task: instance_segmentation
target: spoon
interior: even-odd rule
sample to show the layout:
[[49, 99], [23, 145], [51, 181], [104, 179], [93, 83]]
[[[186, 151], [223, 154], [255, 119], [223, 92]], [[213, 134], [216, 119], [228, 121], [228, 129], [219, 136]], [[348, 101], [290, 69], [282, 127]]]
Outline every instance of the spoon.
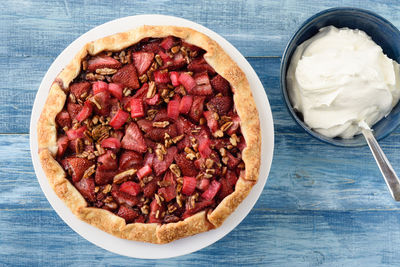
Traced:
[[382, 150], [377, 141], [372, 133], [372, 131], [368, 129], [362, 128], [362, 132], [368, 144], [373, 155], [387, 185], [390, 192], [392, 196], [395, 201], [400, 201], [400, 181], [393, 168], [389, 161]]

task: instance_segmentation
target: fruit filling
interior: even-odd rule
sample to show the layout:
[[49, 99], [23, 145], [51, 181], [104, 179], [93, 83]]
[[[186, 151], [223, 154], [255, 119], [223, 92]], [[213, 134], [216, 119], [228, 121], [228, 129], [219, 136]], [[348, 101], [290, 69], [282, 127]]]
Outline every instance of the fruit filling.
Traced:
[[66, 172], [68, 178], [86, 200], [89, 206], [105, 209], [125, 219], [126, 223], [168, 223], [180, 221], [203, 210], [215, 208], [223, 199], [234, 191], [238, 178], [245, 167], [240, 155], [246, 145], [240, 129], [240, 121], [233, 104], [233, 92], [229, 82], [215, 72], [203, 57], [205, 51], [172, 36], [164, 38], [147, 38], [132, 46], [117, 52], [106, 51], [94, 56], [87, 56], [82, 62], [82, 70], [66, 91], [67, 99], [64, 108], [56, 117], [58, 133], [57, 146], [57, 159]]

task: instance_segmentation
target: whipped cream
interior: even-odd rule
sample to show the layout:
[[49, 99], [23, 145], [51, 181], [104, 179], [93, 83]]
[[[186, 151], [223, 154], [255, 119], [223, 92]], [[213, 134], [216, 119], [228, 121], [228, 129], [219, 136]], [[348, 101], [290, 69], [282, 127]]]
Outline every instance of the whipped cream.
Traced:
[[345, 28], [339, 29], [333, 26], [329, 26], [322, 29], [314, 36], [297, 47], [292, 57], [287, 74], [287, 88], [292, 107], [303, 114], [304, 122], [315, 131], [327, 137], [334, 137], [351, 138], [355, 135], [361, 133], [361, 127], [369, 128], [389, 113], [399, 100], [400, 94], [399, 64], [386, 56], [378, 45], [363, 31]]

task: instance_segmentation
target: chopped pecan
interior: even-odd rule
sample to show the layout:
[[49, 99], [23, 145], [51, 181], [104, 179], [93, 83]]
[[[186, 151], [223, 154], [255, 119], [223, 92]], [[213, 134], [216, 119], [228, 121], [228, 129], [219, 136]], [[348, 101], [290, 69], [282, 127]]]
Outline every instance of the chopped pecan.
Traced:
[[98, 68], [100, 69], [96, 69], [96, 73], [102, 75], [111, 75], [116, 73], [117, 71], [117, 69], [107, 68]]
[[164, 128], [168, 126], [170, 124], [169, 121], [163, 121], [159, 122], [153, 122], [153, 127], [160, 128]]
[[149, 98], [155, 97], [154, 96], [156, 92], [156, 88], [155, 83], [156, 82], [152, 81], [150, 82], [149, 82], [148, 86], [149, 84], [149, 86], [146, 97]]
[[173, 174], [175, 174], [176, 177], [180, 177], [181, 175], [181, 171], [177, 164], [171, 164], [169, 167], [169, 168]]
[[132, 169], [127, 170], [114, 176], [113, 181], [113, 183], [119, 184], [125, 181], [129, 176], [133, 176], [137, 171], [137, 170], [132, 168]]
[[84, 173], [82, 178], [87, 178], [91, 176], [91, 175], [95, 173], [95, 169], [96, 165], [94, 164], [87, 169], [86, 170]]

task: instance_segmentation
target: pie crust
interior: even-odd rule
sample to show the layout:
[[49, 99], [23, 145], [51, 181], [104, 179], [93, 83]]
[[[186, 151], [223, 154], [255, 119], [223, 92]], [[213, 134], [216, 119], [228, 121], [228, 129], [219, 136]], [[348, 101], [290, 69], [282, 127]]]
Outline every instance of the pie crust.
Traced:
[[[256, 107], [247, 78], [243, 72], [218, 44], [207, 36], [190, 28], [171, 26], [150, 26], [146, 25], [135, 29], [105, 37], [86, 44], [75, 56], [71, 62], [61, 71], [52, 85], [38, 123], [38, 139], [40, 162], [51, 186], [57, 195], [78, 218], [115, 236], [126, 239], [161, 244], [210, 230], [219, 227], [249, 193], [252, 187], [257, 181], [259, 175], [261, 138], [259, 119]], [[95, 55], [103, 51], [120, 51], [138, 42], [147, 37], [161, 38], [171, 35], [177, 37], [190, 44], [195, 45], [205, 50], [204, 58], [215, 70], [219, 74], [229, 82], [232, 88], [235, 109], [241, 120], [240, 124], [241, 130], [247, 145], [242, 152], [242, 159], [245, 164], [245, 170], [239, 178], [233, 193], [224, 198], [214, 210], [202, 211], [179, 222], [163, 224], [147, 223], [134, 223], [126, 224], [124, 219], [104, 209], [88, 207], [87, 202], [66, 177], [66, 173], [55, 159], [57, 151], [57, 133], [55, 117], [62, 110], [66, 100], [66, 95], [64, 91], [80, 72], [82, 60], [88, 55]]]

